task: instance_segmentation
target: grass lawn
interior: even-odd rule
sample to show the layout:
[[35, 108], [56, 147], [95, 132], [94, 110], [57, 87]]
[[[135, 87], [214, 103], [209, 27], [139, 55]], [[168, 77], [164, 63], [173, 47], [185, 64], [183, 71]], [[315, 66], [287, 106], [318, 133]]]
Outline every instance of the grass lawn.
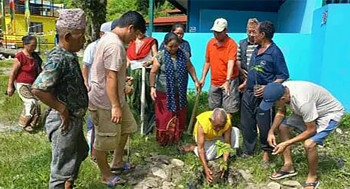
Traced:
[[[23, 189], [44, 188], [48, 187], [50, 168], [51, 152], [50, 145], [45, 132], [42, 130], [34, 134], [30, 134], [23, 132], [6, 132], [0, 133], [0, 189], [17, 188]], [[334, 132], [326, 141], [325, 146], [319, 149], [320, 158], [318, 171], [321, 182], [320, 188], [343, 188], [350, 187], [349, 181], [350, 175], [350, 117], [347, 115], [340, 126], [342, 133]], [[193, 154], [179, 155], [175, 146], [163, 147], [159, 147], [155, 141], [154, 135], [143, 137], [137, 133], [132, 137], [131, 144], [131, 162], [134, 164], [141, 164], [145, 163], [144, 158], [148, 157], [151, 152], [155, 152], [166, 155], [178, 158], [184, 161], [186, 165], [182, 180], [177, 186], [181, 185], [186, 188], [186, 183], [193, 174], [193, 170], [197, 170], [201, 166], [198, 158]], [[261, 159], [259, 153], [255, 157], [247, 159], [232, 159], [232, 164], [238, 169], [249, 170], [253, 176], [253, 182], [257, 183], [264, 182], [269, 182], [268, 176], [274, 171], [278, 171], [283, 162], [281, 156], [274, 157], [270, 168], [264, 169], [260, 164]], [[15, 125], [22, 107], [22, 104], [17, 94], [10, 98], [6, 97], [4, 93], [7, 87], [8, 76], [0, 75], [0, 124], [11, 125]], [[76, 183], [76, 188], [86, 189], [90, 189], [108, 188], [100, 183], [100, 174], [96, 164], [89, 159], [82, 163], [79, 177]], [[303, 184], [307, 174], [307, 168], [306, 159], [302, 145], [298, 144], [293, 146], [293, 154], [295, 167], [299, 174], [294, 179]], [[201, 103], [198, 113], [207, 109], [207, 97], [205, 93], [201, 98]], [[194, 102], [195, 94], [189, 94], [189, 110], [191, 110]], [[193, 142], [192, 137], [186, 135], [181, 143]], [[229, 187], [217, 185], [210, 187], [206, 185], [201, 188], [227, 188]], [[0, 67], [10, 67], [12, 63], [0, 62]], [[115, 187], [118, 188], [132, 188], [132, 186], [127, 185]], [[244, 182], [237, 188], [244, 188]], [[238, 118], [235, 118], [234, 122], [238, 123]]]

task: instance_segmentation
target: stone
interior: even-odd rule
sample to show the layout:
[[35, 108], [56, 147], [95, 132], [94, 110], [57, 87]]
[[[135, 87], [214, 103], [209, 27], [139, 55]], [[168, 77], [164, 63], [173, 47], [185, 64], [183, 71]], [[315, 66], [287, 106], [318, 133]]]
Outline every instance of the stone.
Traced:
[[170, 163], [171, 161], [171, 165], [172, 164], [179, 167], [183, 167], [185, 164], [182, 160], [176, 159], [171, 159]]
[[336, 132], [339, 134], [343, 134], [343, 132], [340, 128], [336, 128]]
[[268, 182], [267, 189], [281, 189], [281, 185], [279, 183], [275, 182], [270, 182], [269, 184]]
[[128, 178], [127, 182], [131, 185], [135, 185], [139, 182], [138, 181], [131, 177], [126, 177]]
[[152, 156], [157, 156], [159, 154], [156, 152], [152, 152], [151, 151], [150, 156], [154, 157]]
[[232, 167], [230, 167], [228, 171], [227, 181], [229, 185], [233, 186], [237, 186], [242, 180], [243, 179], [240, 173], [236, 170], [232, 169]]
[[170, 158], [168, 156], [162, 155], [155, 155], [151, 157], [152, 161], [157, 162], [161, 162], [166, 164], [170, 164]]
[[148, 177], [143, 181], [141, 181], [145, 184], [143, 185], [151, 188], [155, 188], [159, 187], [159, 180], [156, 178], [152, 177]]
[[246, 185], [245, 189], [257, 189], [257, 187], [252, 183], [247, 183], [247, 187]]
[[182, 174], [181, 176], [182, 171], [178, 169], [173, 169], [171, 177], [172, 177], [171, 180], [173, 183], [178, 183], [182, 178]]
[[152, 159], [149, 157], [148, 157], [143, 160], [146, 162], [152, 162]]
[[241, 175], [245, 181], [248, 181], [252, 179], [253, 177], [249, 171], [247, 171], [239, 169], [238, 171]]
[[164, 183], [163, 181], [162, 188], [163, 189], [170, 189], [175, 187], [173, 186], [176, 186], [174, 183], [165, 181]]
[[281, 184], [284, 186], [293, 187], [297, 188], [301, 188], [302, 186], [298, 181], [288, 180], [287, 181], [283, 181]]
[[168, 176], [166, 172], [162, 169], [158, 167], [152, 167], [151, 170], [152, 174], [155, 176], [159, 177], [163, 179], [167, 179]]

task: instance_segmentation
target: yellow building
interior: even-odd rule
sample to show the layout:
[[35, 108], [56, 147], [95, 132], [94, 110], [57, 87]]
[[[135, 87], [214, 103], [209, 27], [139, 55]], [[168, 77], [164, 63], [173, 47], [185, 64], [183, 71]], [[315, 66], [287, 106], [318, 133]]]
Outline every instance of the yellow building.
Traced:
[[57, 10], [64, 6], [57, 6], [51, 5], [39, 4], [30, 3], [30, 13], [29, 28], [28, 28], [24, 12], [24, 5], [19, 2], [16, 2], [15, 7], [15, 13], [13, 23], [11, 21], [8, 6], [9, 5], [5, 4], [5, 31], [2, 31], [2, 41], [3, 45], [9, 48], [16, 48], [23, 47], [21, 39], [24, 36], [29, 34], [34, 35], [38, 38], [38, 48], [40, 48], [40, 51], [44, 51], [49, 50], [54, 47], [55, 43], [55, 36], [56, 34], [55, 29], [55, 25], [58, 15]]

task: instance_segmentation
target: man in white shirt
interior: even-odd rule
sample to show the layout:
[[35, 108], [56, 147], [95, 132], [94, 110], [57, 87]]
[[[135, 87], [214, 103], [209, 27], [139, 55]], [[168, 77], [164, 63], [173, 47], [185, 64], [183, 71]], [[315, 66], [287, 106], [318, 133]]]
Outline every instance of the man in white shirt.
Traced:
[[[271, 175], [269, 179], [276, 180], [297, 175], [297, 173], [293, 166], [290, 148], [291, 145], [298, 142], [304, 141], [304, 147], [306, 151], [308, 160], [308, 175], [304, 187], [306, 189], [314, 189], [318, 187], [320, 183], [317, 176], [317, 164], [318, 162], [317, 145], [323, 145], [326, 138], [337, 126], [344, 112], [344, 108], [341, 104], [332, 94], [322, 87], [310, 82], [302, 81], [287, 81], [282, 84], [278, 83], [271, 83], [266, 86], [263, 95], [263, 100], [260, 105], [261, 110], [266, 110], [272, 107], [275, 102], [278, 108], [278, 110], [268, 135], [268, 144], [274, 147], [273, 154], [283, 154], [284, 158], [284, 165], [278, 172]], [[274, 133], [278, 128], [282, 142], [277, 144]], [[289, 133], [293, 128], [300, 134], [291, 139]], [[286, 120], [286, 106], [289, 106], [292, 111], [292, 113]]]
[[[83, 61], [83, 67], [82, 72], [84, 80], [84, 84], [89, 92], [91, 88], [90, 79], [91, 79], [90, 72], [91, 67], [94, 60], [95, 49], [100, 39], [98, 39], [93, 42], [89, 44], [86, 48], [84, 52]], [[94, 126], [90, 115], [88, 115], [87, 118], [87, 140], [89, 147], [89, 151], [93, 160], [95, 159], [93, 151], [93, 145], [95, 137], [94, 136]], [[110, 32], [111, 30], [111, 26], [112, 22], [106, 22], [101, 25], [100, 30], [100, 37], [102, 37], [106, 32]]]

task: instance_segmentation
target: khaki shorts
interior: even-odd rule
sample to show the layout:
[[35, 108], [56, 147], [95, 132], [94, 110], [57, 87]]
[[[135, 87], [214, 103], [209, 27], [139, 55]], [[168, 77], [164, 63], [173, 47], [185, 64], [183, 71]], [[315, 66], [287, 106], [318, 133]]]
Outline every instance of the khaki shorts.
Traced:
[[228, 113], [235, 113], [239, 111], [240, 103], [240, 94], [238, 90], [239, 82], [239, 78], [237, 78], [230, 81], [230, 95], [228, 96], [223, 89], [222, 90], [219, 86], [215, 86], [211, 85], [210, 87], [209, 94], [209, 98], [208, 100], [210, 109], [221, 108], [221, 107], [225, 109]]
[[128, 104], [125, 104], [122, 109], [122, 120], [121, 124], [116, 124], [111, 121], [111, 110], [107, 110], [95, 107], [90, 104], [89, 107], [89, 111], [94, 124], [95, 130], [95, 136], [94, 149], [101, 151], [112, 151], [116, 149], [119, 144], [120, 136], [124, 134], [129, 134], [133, 133], [137, 131], [137, 124], [129, 108]]

